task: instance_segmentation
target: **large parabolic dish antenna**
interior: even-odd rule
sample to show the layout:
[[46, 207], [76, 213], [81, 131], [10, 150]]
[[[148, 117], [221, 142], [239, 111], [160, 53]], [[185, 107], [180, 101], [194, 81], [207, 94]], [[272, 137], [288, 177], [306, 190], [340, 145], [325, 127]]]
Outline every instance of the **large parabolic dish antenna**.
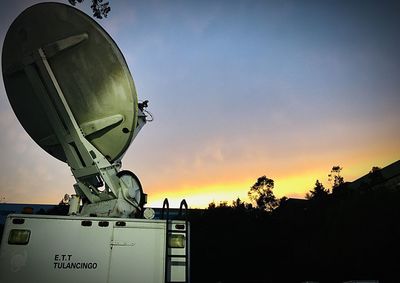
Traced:
[[[43, 149], [56, 158], [68, 163], [77, 182], [74, 187], [76, 193], [73, 197], [74, 209], [69, 212], [75, 214], [120, 217], [137, 216], [142, 209], [146, 198], [138, 179], [132, 172], [120, 171], [120, 160], [132, 141], [146, 122], [146, 113], [147, 102], [138, 103], [133, 80], [122, 54], [113, 40], [95, 21], [85, 14], [70, 6], [57, 3], [41, 3], [28, 8], [17, 17], [8, 30], [3, 47], [2, 58], [2, 67], [4, 83], [10, 103], [18, 119], [27, 132]], [[80, 199], [84, 206], [79, 210]]]
[[28, 8], [17, 17], [8, 30], [3, 47], [2, 58], [3, 79], [9, 100], [14, 111], [21, 124], [32, 138], [47, 152], [60, 160], [66, 162], [67, 158], [53, 129], [45, 110], [35, 94], [31, 82], [23, 68], [32, 60], [32, 50], [42, 49], [72, 112], [84, 136], [92, 144], [112, 163], [122, 157], [133, 139], [133, 135], [137, 122], [138, 109], [137, 96], [132, 77], [122, 54], [116, 44], [103, 28], [85, 14], [74, 8], [67, 5], [56, 3], [41, 3]]

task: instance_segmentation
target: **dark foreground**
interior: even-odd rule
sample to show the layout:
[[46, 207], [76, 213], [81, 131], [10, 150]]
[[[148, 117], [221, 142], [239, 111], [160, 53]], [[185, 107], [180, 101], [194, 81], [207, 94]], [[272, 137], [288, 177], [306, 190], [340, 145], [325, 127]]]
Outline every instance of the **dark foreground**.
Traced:
[[314, 281], [332, 283], [361, 279], [377, 280], [381, 282], [400, 282], [400, 189], [390, 190], [382, 188], [372, 190], [366, 189], [362, 191], [344, 191], [320, 200], [307, 201], [289, 200], [271, 213], [243, 207], [230, 207], [226, 206], [190, 212], [190, 217], [192, 232], [192, 282], [293, 282]]

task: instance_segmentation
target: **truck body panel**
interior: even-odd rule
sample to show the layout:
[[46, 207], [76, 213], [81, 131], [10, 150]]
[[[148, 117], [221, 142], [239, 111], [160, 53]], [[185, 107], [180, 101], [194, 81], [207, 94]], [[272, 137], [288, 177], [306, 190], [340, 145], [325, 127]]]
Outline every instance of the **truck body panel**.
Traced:
[[[60, 283], [81, 282], [114, 283], [134, 282], [143, 283], [156, 283], [170, 281], [187, 282], [185, 274], [189, 265], [189, 258], [184, 256], [188, 252], [189, 246], [168, 247], [170, 235], [180, 235], [184, 238], [188, 236], [186, 232], [189, 228], [187, 222], [176, 220], [156, 220], [63, 216], [54, 216], [14, 214], [7, 217], [0, 249], [0, 282], [8, 283], [27, 282], [55, 282]], [[171, 255], [179, 255], [176, 259]], [[175, 231], [173, 227], [179, 227]]]

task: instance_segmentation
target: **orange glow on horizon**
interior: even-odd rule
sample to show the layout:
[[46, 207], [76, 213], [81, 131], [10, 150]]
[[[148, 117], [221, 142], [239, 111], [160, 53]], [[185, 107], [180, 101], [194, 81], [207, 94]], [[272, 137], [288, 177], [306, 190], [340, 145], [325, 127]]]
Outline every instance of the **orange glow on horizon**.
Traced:
[[[238, 198], [245, 202], [250, 202], [247, 194], [251, 187], [259, 176], [255, 177], [247, 177], [255, 174], [251, 172], [244, 175], [244, 181], [212, 183], [202, 184], [183, 185], [167, 192], [161, 189], [157, 189], [150, 193], [148, 199], [148, 206], [153, 207], [162, 207], [164, 198], [168, 198], [171, 208], [178, 208], [182, 199], [186, 200], [190, 208], [207, 208], [210, 203], [214, 201], [217, 206], [220, 202], [225, 202], [229, 205]], [[336, 165], [335, 163], [330, 167], [322, 166], [310, 166], [310, 168], [303, 168], [292, 174], [285, 174], [282, 172], [273, 176], [266, 175], [274, 180], [274, 194], [278, 199], [284, 196], [291, 198], [305, 198], [305, 196], [314, 186], [317, 179], [327, 188], [330, 189], [331, 185], [328, 181], [329, 168]], [[343, 167], [342, 175], [345, 181], [353, 181], [368, 173], [372, 166], [384, 167], [395, 161], [381, 161], [371, 165], [362, 162], [360, 163], [349, 160], [345, 166], [338, 164]]]
[[209, 203], [214, 202], [217, 204], [222, 201], [227, 201], [230, 206], [232, 201], [239, 198], [243, 201], [248, 201], [247, 192], [249, 187], [247, 181], [242, 183], [232, 184], [217, 184], [205, 186], [200, 185], [193, 188], [184, 188], [180, 190], [172, 191], [168, 193], [163, 192], [150, 194], [147, 206], [154, 207], [162, 207], [164, 198], [168, 198], [170, 207], [173, 208], [178, 208], [182, 199], [185, 199], [190, 208], [207, 208]]
[[[250, 179], [239, 183], [213, 184], [204, 186], [200, 185], [195, 188], [184, 188], [180, 190], [172, 191], [167, 194], [165, 192], [159, 193], [154, 193], [149, 196], [148, 206], [155, 207], [162, 207], [163, 201], [167, 196], [171, 208], [178, 208], [182, 198], [186, 200], [190, 208], [207, 208], [210, 203], [214, 201], [217, 206], [220, 202], [225, 202], [229, 205], [238, 198], [245, 202], [250, 202], [247, 194], [251, 186], [255, 183], [255, 179]], [[303, 175], [291, 176], [281, 179], [274, 179], [274, 193], [277, 198], [281, 198], [283, 196], [295, 198], [304, 198], [306, 192], [312, 188], [316, 180], [311, 173], [311, 175]]]

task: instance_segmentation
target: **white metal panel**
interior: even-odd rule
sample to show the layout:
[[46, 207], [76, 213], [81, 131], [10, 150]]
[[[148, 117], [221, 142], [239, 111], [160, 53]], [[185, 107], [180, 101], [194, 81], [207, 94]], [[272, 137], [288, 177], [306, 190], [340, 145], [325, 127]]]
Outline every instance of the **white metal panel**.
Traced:
[[[12, 215], [7, 220], [0, 249], [0, 283], [28, 282], [57, 283], [83, 282], [110, 283], [161, 283], [165, 281], [166, 237], [166, 222], [161, 220], [98, 218], [71, 216]], [[8, 245], [8, 236], [10, 229], [31, 229], [31, 236], [28, 245]], [[171, 257], [175, 264], [169, 265], [168, 280], [175, 279], [179, 281], [184, 281], [184, 265], [181, 258]], [[13, 224], [11, 220], [15, 218], [24, 219], [24, 224]], [[99, 221], [109, 221], [109, 227], [99, 227]], [[185, 252], [181, 249], [177, 250], [173, 249], [170, 254], [181, 254]], [[93, 226], [82, 226], [82, 221], [91, 221]], [[117, 226], [116, 222], [124, 222], [126, 226]], [[81, 268], [85, 264], [91, 264], [91, 268]], [[176, 264], [176, 260], [182, 262]]]
[[[77, 219], [67, 219], [47, 218], [47, 219], [23, 217], [26, 223], [17, 225], [12, 223], [10, 218], [4, 231], [0, 257], [0, 282], [5, 283], [30, 282], [55, 282], [59, 283], [82, 282], [88, 282], [105, 283], [107, 278], [110, 249], [110, 241], [112, 234], [112, 227], [98, 227], [98, 221], [92, 221], [93, 225], [89, 227], [85, 227], [81, 226], [81, 220]], [[30, 239], [28, 245], [8, 245], [8, 234], [11, 229], [27, 229], [31, 230]]]
[[165, 240], [166, 230], [166, 225], [162, 222], [143, 222], [127, 223], [127, 227], [115, 227], [113, 233], [109, 283], [131, 283], [135, 282], [140, 283], [159, 283], [164, 282], [165, 262], [165, 250], [166, 244]]

